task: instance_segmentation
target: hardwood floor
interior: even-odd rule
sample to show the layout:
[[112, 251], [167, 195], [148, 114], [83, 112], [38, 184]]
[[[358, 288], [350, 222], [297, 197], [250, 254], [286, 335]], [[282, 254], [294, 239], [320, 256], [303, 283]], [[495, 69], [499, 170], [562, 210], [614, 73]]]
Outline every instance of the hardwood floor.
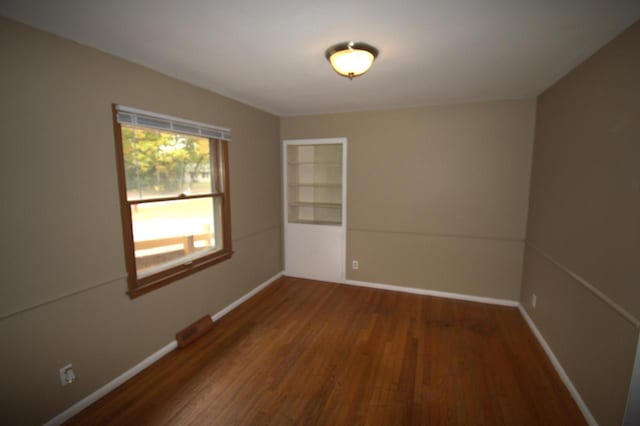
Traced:
[[70, 420], [67, 424], [158, 424], [263, 425], [584, 425], [583, 417], [517, 309], [284, 277], [221, 319], [214, 330], [187, 348], [176, 350]]

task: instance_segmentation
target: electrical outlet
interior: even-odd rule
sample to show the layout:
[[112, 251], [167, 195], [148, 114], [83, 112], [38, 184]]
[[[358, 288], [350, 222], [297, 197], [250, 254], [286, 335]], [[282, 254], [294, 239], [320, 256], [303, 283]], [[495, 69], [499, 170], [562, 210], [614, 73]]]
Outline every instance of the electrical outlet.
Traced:
[[74, 372], [72, 364], [69, 364], [59, 369], [61, 370], [59, 370], [60, 381], [62, 386], [65, 386], [74, 382], [75, 382], [76, 378], [75, 372]]
[[354, 270], [358, 270], [359, 268], [359, 261], [357, 260], [353, 260], [352, 263], [352, 269]]
[[537, 298], [536, 294], [532, 294], [532, 298], [531, 303], [532, 308], [536, 308]]

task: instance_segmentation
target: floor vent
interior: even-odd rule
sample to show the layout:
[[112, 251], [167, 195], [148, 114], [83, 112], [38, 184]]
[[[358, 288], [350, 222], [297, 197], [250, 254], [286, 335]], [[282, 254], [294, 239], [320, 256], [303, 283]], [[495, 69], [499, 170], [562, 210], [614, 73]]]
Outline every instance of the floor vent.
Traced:
[[188, 345], [196, 340], [205, 334], [209, 331], [214, 328], [214, 324], [209, 314], [180, 331], [176, 335], [176, 339], [178, 343], [178, 347], [182, 348]]

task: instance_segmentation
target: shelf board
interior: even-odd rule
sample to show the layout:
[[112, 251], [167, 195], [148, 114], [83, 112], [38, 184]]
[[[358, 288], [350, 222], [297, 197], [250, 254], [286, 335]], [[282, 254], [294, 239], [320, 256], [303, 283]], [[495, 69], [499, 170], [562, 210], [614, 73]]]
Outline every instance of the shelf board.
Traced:
[[341, 188], [342, 185], [339, 183], [335, 184], [329, 183], [295, 183], [293, 184], [288, 184], [288, 186], [293, 187], [317, 187], [336, 188]]
[[300, 207], [304, 207], [325, 208], [339, 208], [343, 207], [341, 203], [329, 203], [307, 202], [289, 202], [289, 206]]
[[312, 165], [333, 166], [342, 166], [342, 162], [335, 162], [321, 161], [317, 162], [313, 161], [290, 161], [286, 164], [291, 165]]
[[301, 220], [289, 219], [289, 223], [303, 224], [320, 225], [325, 225], [340, 226], [342, 221], [315, 220]]

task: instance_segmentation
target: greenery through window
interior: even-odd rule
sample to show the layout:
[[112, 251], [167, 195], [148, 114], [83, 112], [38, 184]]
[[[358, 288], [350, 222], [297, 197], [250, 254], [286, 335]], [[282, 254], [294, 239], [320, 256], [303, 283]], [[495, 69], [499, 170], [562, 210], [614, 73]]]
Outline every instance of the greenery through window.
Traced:
[[227, 258], [231, 255], [228, 198], [227, 141], [116, 123], [120, 133], [118, 148], [121, 155], [121, 181], [121, 191], [124, 232], [129, 280], [129, 294], [135, 296]]

